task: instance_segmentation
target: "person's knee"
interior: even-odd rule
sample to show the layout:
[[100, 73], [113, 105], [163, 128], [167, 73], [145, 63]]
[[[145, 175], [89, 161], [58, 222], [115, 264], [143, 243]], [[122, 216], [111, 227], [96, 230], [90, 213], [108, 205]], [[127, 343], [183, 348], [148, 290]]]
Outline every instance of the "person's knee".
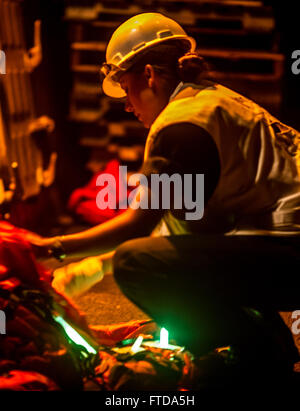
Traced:
[[129, 281], [135, 276], [138, 269], [138, 256], [140, 253], [141, 243], [140, 245], [141, 240], [130, 240], [123, 243], [117, 248], [113, 258], [113, 271], [116, 282], [120, 285]]
[[[129, 287], [134, 287], [138, 284], [145, 284], [156, 280], [158, 281], [166, 277], [164, 272], [170, 265], [174, 256], [174, 252], [167, 239], [163, 237], [151, 238], [153, 237], [145, 237], [127, 241], [121, 244], [116, 250], [113, 261], [113, 270], [116, 282], [122, 288], [126, 285]], [[166, 259], [168, 262], [166, 265]]]

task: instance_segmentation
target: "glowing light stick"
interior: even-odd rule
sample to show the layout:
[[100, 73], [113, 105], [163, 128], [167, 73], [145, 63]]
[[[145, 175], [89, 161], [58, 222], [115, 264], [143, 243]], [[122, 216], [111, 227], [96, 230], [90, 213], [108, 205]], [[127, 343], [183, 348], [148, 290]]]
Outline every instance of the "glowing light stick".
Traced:
[[139, 336], [134, 343], [131, 348], [131, 351], [134, 353], [138, 352], [140, 348], [141, 344], [143, 340], [143, 337], [141, 336]]
[[72, 327], [60, 316], [53, 316], [54, 320], [61, 325], [70, 339], [77, 345], [81, 345], [81, 346], [85, 347], [88, 352], [93, 354], [97, 354], [97, 352], [86, 340], [82, 339], [84, 338]]
[[168, 348], [169, 344], [169, 333], [167, 329], [163, 328], [162, 328], [160, 332], [160, 341], [159, 346], [162, 348]]

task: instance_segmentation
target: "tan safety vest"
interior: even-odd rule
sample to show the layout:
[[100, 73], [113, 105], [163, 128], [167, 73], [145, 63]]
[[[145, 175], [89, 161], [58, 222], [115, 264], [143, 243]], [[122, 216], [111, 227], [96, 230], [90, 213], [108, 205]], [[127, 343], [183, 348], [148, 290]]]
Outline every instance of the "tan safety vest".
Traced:
[[203, 128], [212, 136], [218, 150], [221, 167], [221, 175], [217, 186], [205, 208], [204, 217], [199, 221], [186, 221], [175, 218], [171, 212], [166, 212], [164, 219], [171, 234], [178, 234], [191, 232], [214, 231], [228, 232], [232, 229], [261, 228], [271, 230], [297, 228], [298, 223], [300, 228], [300, 180], [299, 175], [300, 165], [298, 144], [300, 139], [300, 133], [282, 123], [254, 102], [223, 86], [205, 80], [201, 85], [181, 83], [171, 97], [169, 103], [152, 124], [146, 143], [144, 161], [151, 155], [151, 145], [162, 128], [181, 122], [190, 122]]

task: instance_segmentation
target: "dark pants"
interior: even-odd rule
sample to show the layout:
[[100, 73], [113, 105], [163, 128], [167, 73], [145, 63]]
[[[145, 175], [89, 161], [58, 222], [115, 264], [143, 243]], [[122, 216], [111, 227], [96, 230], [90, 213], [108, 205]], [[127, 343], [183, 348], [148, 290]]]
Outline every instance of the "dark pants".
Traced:
[[[291, 334], [276, 312], [300, 309], [300, 237], [236, 236], [208, 235], [185, 235], [181, 236], [139, 238], [124, 243], [117, 249], [114, 260], [114, 274], [117, 282], [126, 296], [160, 325], [166, 327], [177, 343], [185, 346], [195, 353], [202, 354], [215, 347], [249, 340], [254, 327], [257, 333], [257, 319], [254, 312], [245, 311], [243, 307], [250, 307], [266, 314], [271, 322], [275, 320], [292, 342]], [[259, 331], [263, 334], [268, 332], [265, 325]]]

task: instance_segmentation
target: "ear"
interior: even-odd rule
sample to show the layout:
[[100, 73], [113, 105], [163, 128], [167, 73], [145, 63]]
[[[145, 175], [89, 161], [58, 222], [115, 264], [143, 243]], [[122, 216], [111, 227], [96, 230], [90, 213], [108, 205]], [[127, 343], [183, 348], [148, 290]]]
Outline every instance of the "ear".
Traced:
[[154, 86], [155, 75], [155, 71], [152, 65], [151, 64], [147, 64], [145, 67], [144, 72], [148, 85], [149, 88], [153, 88]]

